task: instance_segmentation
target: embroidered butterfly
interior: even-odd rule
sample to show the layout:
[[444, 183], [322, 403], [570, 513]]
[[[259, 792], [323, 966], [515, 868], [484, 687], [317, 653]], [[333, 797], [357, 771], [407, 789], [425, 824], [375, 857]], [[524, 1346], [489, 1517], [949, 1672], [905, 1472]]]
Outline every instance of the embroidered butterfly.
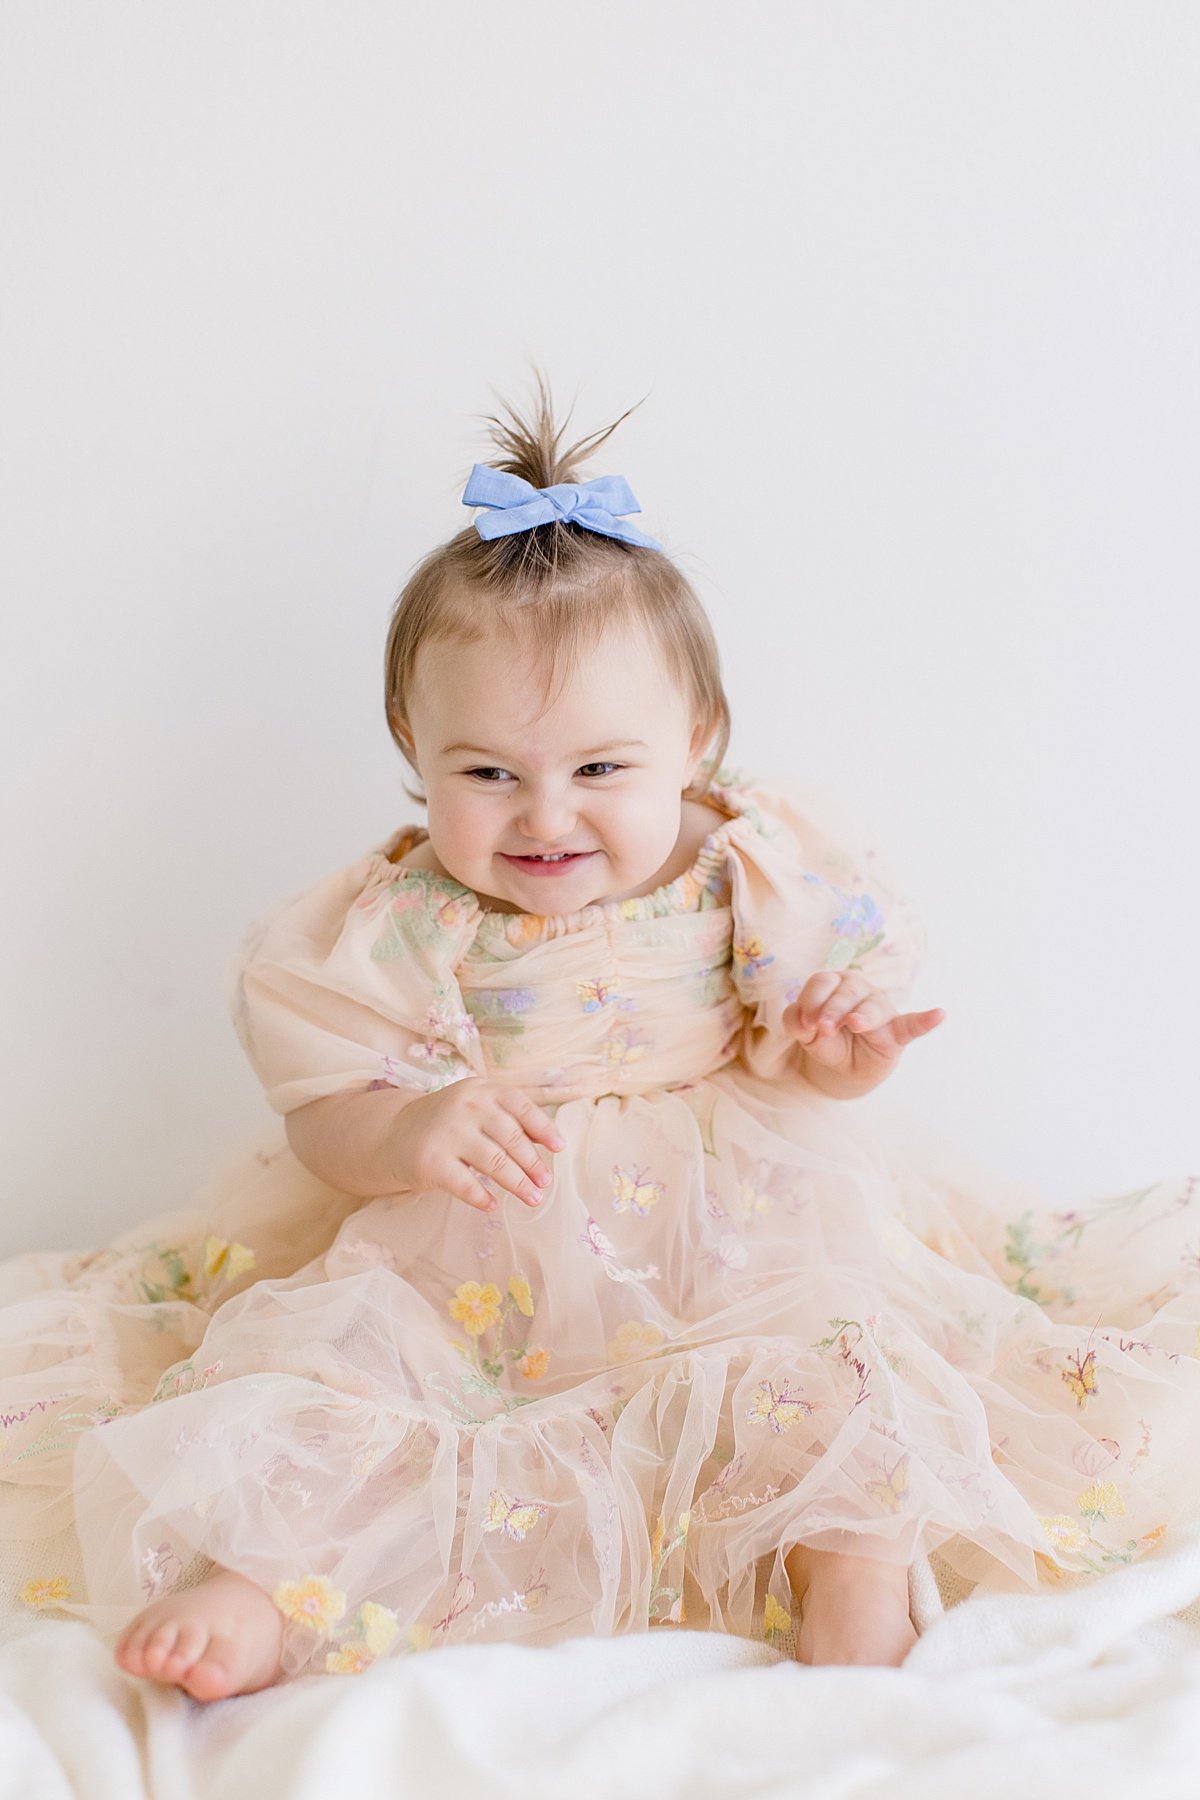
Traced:
[[899, 1459], [891, 1471], [885, 1470], [885, 1479], [870, 1478], [865, 1481], [866, 1490], [889, 1511], [898, 1511], [900, 1503], [908, 1497], [907, 1476], [910, 1458], [906, 1455]]
[[766, 954], [762, 939], [756, 936], [734, 941], [732, 947], [732, 959], [736, 971], [747, 976], [752, 976], [775, 961], [775, 954]]
[[791, 1393], [786, 1382], [778, 1393], [771, 1381], [765, 1380], [759, 1383], [746, 1416], [750, 1423], [766, 1423], [776, 1435], [782, 1435], [803, 1417], [810, 1416], [815, 1406], [796, 1394]]
[[614, 1005], [624, 1011], [635, 1010], [635, 1002], [619, 994], [611, 982], [599, 977], [586, 981], [577, 983], [577, 989], [584, 1011], [590, 1013], [597, 1011], [606, 1005]]
[[1085, 1406], [1086, 1400], [1098, 1392], [1095, 1368], [1095, 1352], [1090, 1349], [1081, 1361], [1077, 1354], [1067, 1357], [1068, 1367], [1061, 1372], [1061, 1377], [1068, 1386], [1080, 1410]]
[[621, 1214], [631, 1209], [643, 1218], [662, 1197], [665, 1191], [662, 1182], [646, 1180], [646, 1172], [636, 1167], [630, 1172], [614, 1164], [611, 1184], [614, 1209]]
[[615, 1256], [615, 1249], [612, 1243], [600, 1229], [595, 1220], [589, 1215], [585, 1232], [579, 1235], [577, 1241], [584, 1245], [597, 1257], [608, 1258]]
[[522, 1541], [548, 1510], [542, 1504], [511, 1499], [500, 1490], [493, 1490], [487, 1501], [483, 1530], [489, 1532], [501, 1530], [514, 1541]]

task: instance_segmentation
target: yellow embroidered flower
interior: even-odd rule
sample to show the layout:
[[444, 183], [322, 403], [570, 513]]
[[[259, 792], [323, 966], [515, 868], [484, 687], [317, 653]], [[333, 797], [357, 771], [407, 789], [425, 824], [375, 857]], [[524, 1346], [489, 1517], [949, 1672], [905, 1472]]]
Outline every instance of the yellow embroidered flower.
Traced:
[[534, 1349], [526, 1352], [518, 1361], [516, 1366], [524, 1378], [533, 1381], [541, 1379], [545, 1374], [549, 1361], [549, 1352], [543, 1349]]
[[30, 1580], [20, 1592], [20, 1600], [27, 1607], [38, 1610], [53, 1606], [71, 1598], [71, 1588], [69, 1579], [63, 1575], [55, 1578]]
[[1106, 1519], [1122, 1515], [1126, 1510], [1123, 1500], [1116, 1486], [1112, 1482], [1094, 1483], [1077, 1497], [1077, 1504], [1084, 1515], [1097, 1515]]
[[769, 1593], [765, 1599], [763, 1627], [764, 1635], [768, 1640], [786, 1634], [791, 1628], [791, 1614]]
[[366, 1602], [359, 1609], [358, 1622], [364, 1644], [371, 1656], [381, 1656], [391, 1647], [400, 1631], [399, 1623], [394, 1612], [376, 1603]]
[[428, 1627], [418, 1623], [409, 1628], [406, 1635], [409, 1644], [412, 1650], [426, 1650], [431, 1642], [432, 1634]]
[[325, 1659], [325, 1667], [328, 1672], [342, 1674], [359, 1674], [368, 1667], [372, 1658], [366, 1646], [360, 1642], [351, 1642], [340, 1646], [335, 1650], [328, 1652]]
[[452, 1317], [463, 1325], [465, 1330], [473, 1336], [478, 1336], [494, 1324], [499, 1315], [501, 1296], [499, 1289], [491, 1283], [482, 1286], [475, 1281], [468, 1281], [457, 1288], [454, 1299], [447, 1304]]
[[1040, 1521], [1052, 1546], [1059, 1550], [1076, 1551], [1086, 1547], [1089, 1542], [1088, 1536], [1080, 1527], [1077, 1521], [1066, 1514], [1047, 1517], [1040, 1517]]
[[219, 1274], [231, 1281], [255, 1266], [256, 1258], [255, 1252], [247, 1246], [209, 1235], [205, 1242], [203, 1267], [205, 1275], [211, 1278]]
[[1048, 1580], [1054, 1583], [1060, 1583], [1064, 1578], [1064, 1571], [1051, 1559], [1039, 1551], [1034, 1551], [1035, 1560]]
[[534, 1310], [531, 1293], [528, 1281], [522, 1275], [514, 1275], [509, 1280], [508, 1289], [510, 1296], [515, 1300], [520, 1311], [525, 1317], [532, 1317]]
[[623, 1322], [606, 1348], [609, 1363], [625, 1363], [650, 1354], [665, 1341], [665, 1333], [652, 1322], [634, 1319]]
[[1141, 1535], [1137, 1541], [1144, 1551], [1156, 1544], [1166, 1535], [1167, 1527], [1165, 1523], [1152, 1528], [1149, 1532]]
[[661, 1554], [664, 1540], [664, 1520], [660, 1514], [657, 1519], [655, 1530], [653, 1534], [651, 1548], [653, 1561], [657, 1562]]
[[329, 1580], [322, 1576], [310, 1576], [299, 1582], [279, 1584], [271, 1595], [278, 1608], [288, 1617], [318, 1634], [328, 1632], [334, 1622], [342, 1617], [346, 1608], [346, 1595], [333, 1587]]

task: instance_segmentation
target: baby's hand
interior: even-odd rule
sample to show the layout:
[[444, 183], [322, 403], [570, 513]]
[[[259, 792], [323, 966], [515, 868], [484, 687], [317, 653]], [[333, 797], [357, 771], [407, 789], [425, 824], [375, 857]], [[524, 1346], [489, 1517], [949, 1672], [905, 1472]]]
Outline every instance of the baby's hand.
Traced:
[[888, 996], [858, 972], [822, 970], [810, 977], [783, 1015], [783, 1025], [803, 1048], [806, 1057], [825, 1068], [870, 1086], [883, 1079], [895, 1065], [907, 1044], [935, 1028], [946, 1016], [941, 1008], [899, 1015]]
[[564, 1149], [564, 1141], [550, 1117], [519, 1088], [484, 1078], [469, 1077], [413, 1101], [398, 1113], [392, 1126], [391, 1151], [400, 1187], [416, 1190], [443, 1189], [480, 1210], [493, 1210], [497, 1203], [478, 1177], [485, 1176], [534, 1207], [541, 1201], [541, 1188], [550, 1183], [550, 1171], [533, 1146], [539, 1142], [551, 1150]]

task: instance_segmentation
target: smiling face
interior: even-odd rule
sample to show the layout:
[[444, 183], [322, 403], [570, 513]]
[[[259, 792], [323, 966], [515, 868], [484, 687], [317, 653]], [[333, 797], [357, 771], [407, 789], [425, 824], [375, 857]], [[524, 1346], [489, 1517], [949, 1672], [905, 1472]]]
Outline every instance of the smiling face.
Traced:
[[[442, 868], [496, 910], [550, 915], [654, 890], [681, 835], [683, 791], [696, 774], [709, 733], [670, 677], [658, 647], [639, 628], [621, 626], [584, 653], [549, 709], [545, 705], [545, 674], [537, 657], [519, 654], [496, 634], [475, 643], [428, 641], [418, 651], [409, 698], [410, 756], [426, 787], [430, 843]], [[563, 861], [538, 860], [567, 852]]]

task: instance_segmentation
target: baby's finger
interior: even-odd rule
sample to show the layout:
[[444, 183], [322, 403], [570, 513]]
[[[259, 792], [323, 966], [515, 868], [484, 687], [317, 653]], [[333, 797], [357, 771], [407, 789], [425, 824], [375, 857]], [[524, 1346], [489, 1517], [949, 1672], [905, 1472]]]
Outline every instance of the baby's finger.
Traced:
[[788, 1010], [793, 1015], [794, 1027], [804, 1040], [815, 1033], [818, 1015], [823, 1007], [837, 991], [842, 981], [842, 975], [836, 971], [819, 971], [806, 982]]
[[852, 1006], [852, 1010], [848, 1011], [842, 1021], [845, 1027], [855, 1033], [877, 1029], [895, 1016], [895, 1007], [887, 996], [877, 991]]
[[501, 1102], [520, 1123], [528, 1137], [543, 1144], [552, 1151], [559, 1151], [565, 1148], [565, 1141], [551, 1117], [521, 1090], [515, 1088], [499, 1097]]
[[[471, 1156], [471, 1164], [496, 1184], [531, 1205], [537, 1205], [541, 1198], [541, 1188], [549, 1179], [549, 1173], [524, 1135], [516, 1136], [520, 1129], [514, 1126], [513, 1133], [502, 1142], [494, 1137], [481, 1134], [478, 1147]], [[539, 1183], [529, 1178], [536, 1170], [545, 1178]]]
[[844, 975], [839, 990], [821, 1007], [817, 1020], [818, 1030], [827, 1035], [840, 1028], [845, 1018], [859, 1006], [867, 1003], [877, 992], [863, 976], [851, 973]]
[[479, 1210], [490, 1211], [496, 1207], [496, 1199], [482, 1184], [473, 1170], [457, 1158], [438, 1185], [454, 1197]]
[[896, 1043], [904, 1045], [924, 1035], [941, 1023], [945, 1016], [944, 1009], [935, 1008], [920, 1012], [901, 1014], [891, 1021], [891, 1027]]

